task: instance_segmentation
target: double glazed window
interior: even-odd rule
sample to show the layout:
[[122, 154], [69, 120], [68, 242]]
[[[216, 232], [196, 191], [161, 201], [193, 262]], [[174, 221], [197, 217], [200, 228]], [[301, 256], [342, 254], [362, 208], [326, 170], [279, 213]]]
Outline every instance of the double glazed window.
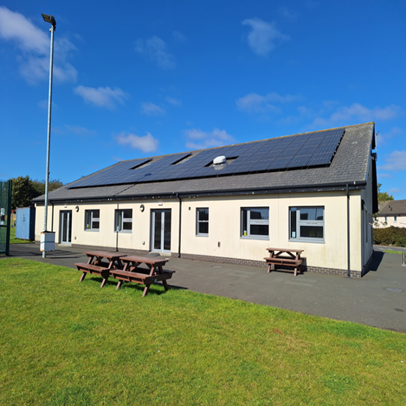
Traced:
[[197, 208], [196, 211], [196, 235], [201, 236], [208, 236], [209, 230], [209, 209], [207, 208]]
[[299, 240], [312, 242], [324, 242], [324, 207], [290, 207], [290, 229], [289, 236], [290, 240]]
[[118, 209], [120, 210], [115, 210], [115, 231], [120, 232], [131, 232], [132, 228], [132, 209]]
[[265, 207], [258, 207], [254, 208], [241, 208], [241, 237], [261, 238], [265, 239], [269, 237], [269, 208]]
[[99, 231], [100, 219], [100, 210], [85, 210], [85, 230], [91, 230], [95, 231], [95, 230]]

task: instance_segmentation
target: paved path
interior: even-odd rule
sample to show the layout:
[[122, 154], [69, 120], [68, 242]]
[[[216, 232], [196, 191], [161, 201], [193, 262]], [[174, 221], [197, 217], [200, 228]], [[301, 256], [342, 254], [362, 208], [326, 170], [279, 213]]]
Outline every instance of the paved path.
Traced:
[[[406, 268], [401, 265], [402, 260], [401, 255], [384, 253], [380, 247], [375, 247], [373, 270], [361, 279], [350, 279], [345, 277], [311, 273], [307, 273], [294, 277], [292, 272], [273, 272], [268, 274], [265, 268], [260, 268], [184, 259], [171, 258], [166, 268], [177, 271], [170, 281], [170, 285], [188, 289], [198, 292], [238, 299], [254, 303], [287, 309], [304, 313], [360, 323], [385, 329], [406, 332]], [[47, 258], [42, 259], [38, 244], [11, 244], [10, 255], [74, 268], [74, 262], [82, 262], [87, 259], [83, 253], [86, 249], [57, 246], [57, 250], [47, 254]]]

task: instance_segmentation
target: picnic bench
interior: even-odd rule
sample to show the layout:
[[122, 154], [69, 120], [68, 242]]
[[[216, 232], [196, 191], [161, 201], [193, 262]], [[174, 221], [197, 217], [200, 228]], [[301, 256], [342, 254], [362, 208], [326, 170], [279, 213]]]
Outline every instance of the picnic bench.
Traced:
[[[146, 296], [152, 283], [162, 281], [165, 290], [168, 290], [167, 280], [171, 278], [174, 271], [163, 270], [163, 266], [169, 261], [168, 259], [133, 256], [126, 256], [124, 257], [120, 257], [120, 259], [124, 265], [124, 269], [114, 269], [110, 270], [110, 274], [119, 281], [117, 285], [116, 290], [120, 289], [121, 286], [124, 281], [142, 284], [146, 285], [145, 286], [142, 297]], [[147, 268], [141, 268], [140, 264], [145, 264]]]
[[306, 258], [301, 257], [301, 253], [305, 250], [288, 249], [280, 248], [267, 248], [268, 253], [269, 252], [270, 256], [264, 258], [268, 266], [268, 273], [270, 273], [272, 269], [274, 270], [277, 265], [282, 266], [294, 267], [294, 276], [297, 276], [297, 271], [302, 272], [302, 265], [305, 259]]
[[102, 251], [89, 251], [84, 253], [88, 256], [88, 263], [74, 263], [78, 270], [83, 272], [79, 282], [82, 282], [85, 278], [86, 274], [88, 273], [101, 276], [103, 279], [100, 288], [104, 286], [110, 274], [112, 269], [122, 269], [123, 267], [121, 259], [126, 256], [119, 253], [113, 253]]

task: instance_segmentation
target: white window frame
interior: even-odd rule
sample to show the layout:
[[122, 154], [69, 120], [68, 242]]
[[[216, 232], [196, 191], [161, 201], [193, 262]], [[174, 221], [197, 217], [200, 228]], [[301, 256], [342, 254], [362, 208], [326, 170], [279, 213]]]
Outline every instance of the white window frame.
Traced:
[[[88, 209], [90, 210], [85, 210], [85, 231], [96, 231], [98, 232], [100, 228], [100, 209]], [[98, 227], [94, 227], [94, 222], [98, 222], [99, 226]], [[98, 212], [98, 217], [95, 217], [95, 212]]]
[[[240, 217], [241, 215], [240, 224], [241, 224], [240, 237], [246, 239], [254, 239], [269, 240], [269, 207], [259, 206], [261, 207], [241, 207], [241, 212]], [[256, 209], [266, 209], [268, 213], [268, 219], [251, 219], [251, 211]], [[251, 225], [264, 225], [268, 226], [268, 231], [267, 235], [251, 234]], [[247, 214], [247, 226], [245, 231], [244, 229], [244, 214], [245, 210]]]
[[[207, 227], [209, 231], [209, 208], [205, 207], [200, 207], [202, 208], [196, 208], [196, 236], [199, 236], [208, 237], [209, 233], [209, 232], [206, 233], [200, 232], [200, 228], [199, 225], [203, 223], [207, 223]], [[207, 210], [207, 215], [208, 219], [206, 220], [201, 220], [200, 217], [200, 210]]]
[[[294, 242], [298, 241], [300, 242], [325, 243], [325, 206], [293, 206], [289, 208], [289, 241]], [[323, 220], [300, 220], [300, 209], [323, 209]], [[323, 238], [311, 237], [302, 237], [300, 234], [300, 226], [315, 227], [323, 227]], [[296, 212], [296, 226], [295, 236], [292, 236], [293, 233], [292, 228], [292, 212], [294, 209]]]
[[[132, 233], [132, 209], [116, 209], [115, 212], [115, 232], [126, 233]], [[130, 224], [131, 225], [130, 229], [126, 229], [123, 227], [124, 223]], [[126, 212], [127, 214], [131, 213], [131, 217], [125, 217]]]

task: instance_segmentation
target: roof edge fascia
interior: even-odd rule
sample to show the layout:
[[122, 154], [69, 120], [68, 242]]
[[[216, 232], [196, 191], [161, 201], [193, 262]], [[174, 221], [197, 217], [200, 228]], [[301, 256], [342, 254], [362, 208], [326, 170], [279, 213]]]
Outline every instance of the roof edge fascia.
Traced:
[[[275, 194], [318, 192], [345, 191], [348, 185], [349, 190], [358, 190], [366, 188], [366, 181], [353, 181], [336, 184], [324, 184], [308, 186], [303, 186], [299, 185], [287, 187], [272, 188], [242, 189], [236, 190], [234, 189], [218, 191], [203, 191], [181, 192], [175, 192], [159, 194], [147, 194], [141, 195], [137, 194], [124, 196], [116, 195], [107, 197], [87, 198], [65, 199], [48, 199], [51, 204], [65, 203], [96, 202], [120, 201], [129, 200], [146, 200], [168, 198], [175, 198], [179, 197], [184, 198], [207, 197], [216, 196], [243, 196], [252, 195]], [[38, 205], [44, 204], [44, 200], [34, 202]]]

